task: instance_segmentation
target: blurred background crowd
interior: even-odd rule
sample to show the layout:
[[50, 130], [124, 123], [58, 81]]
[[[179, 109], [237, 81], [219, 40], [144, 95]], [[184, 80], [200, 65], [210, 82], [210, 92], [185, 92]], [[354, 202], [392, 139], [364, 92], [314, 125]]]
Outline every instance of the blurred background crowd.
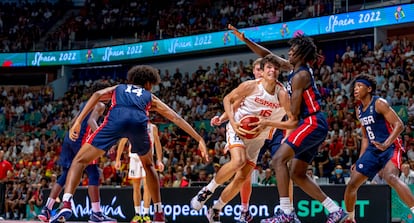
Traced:
[[[277, 0], [236, 1], [228, 0], [184, 0], [162, 1], [126, 0], [88, 0], [80, 7], [75, 7], [73, 1], [69, 0], [25, 1], [13, 1], [8, 0], [0, 2], [0, 52], [17, 52], [59, 50], [86, 48], [145, 41], [226, 30], [229, 23], [241, 28], [286, 21], [333, 14], [348, 11], [356, 11], [362, 8], [379, 7], [385, 5], [380, 1], [362, 1], [350, 0], [346, 1], [312, 0], [297, 0], [293, 1]], [[397, 0], [397, 4], [402, 2]]]
[[[0, 48], [2, 52], [72, 49], [87, 44], [109, 44], [104, 39], [116, 44], [115, 38], [129, 38], [133, 41], [142, 41], [223, 30], [229, 22], [238, 28], [342, 12], [344, 7], [325, 0], [302, 0], [292, 1], [270, 0], [242, 1], [187, 0], [158, 2], [135, 0], [114, 1], [104, 0], [89, 0], [84, 8], [71, 7], [70, 1], [58, 1], [53, 4], [44, 2], [15, 4], [0, 3]], [[358, 74], [367, 73], [375, 76], [377, 81], [377, 93], [388, 101], [405, 123], [405, 130], [401, 136], [406, 151], [401, 177], [407, 183], [414, 183], [414, 62], [413, 39], [408, 38], [390, 37], [386, 41], [373, 44], [362, 42], [356, 46], [348, 46], [332, 58], [327, 58], [330, 49], [320, 49], [321, 58], [313, 67], [317, 85], [323, 96], [323, 108], [330, 126], [329, 134], [307, 171], [318, 183], [345, 184], [349, 176], [349, 169], [359, 155], [361, 134], [359, 121], [355, 118], [353, 97], [351, 86], [353, 78]], [[64, 96], [56, 99], [50, 86], [25, 87], [0, 86], [0, 181], [6, 184], [6, 201], [3, 213], [8, 218], [22, 219], [36, 216], [35, 207], [43, 202], [42, 189], [52, 187], [60, 173], [60, 168], [57, 164], [64, 134], [68, 129], [69, 122], [77, 113], [81, 104], [87, 100], [94, 89], [125, 82], [125, 74], [118, 76], [76, 76]], [[252, 63], [256, 58], [241, 62], [234, 57], [211, 64], [199, 64], [198, 69], [183, 73], [179, 68], [160, 71], [162, 82], [153, 92], [194, 126], [205, 139], [209, 151], [210, 161], [206, 163], [201, 160], [197, 145], [190, 137], [158, 115], [151, 114], [151, 119], [159, 128], [161, 143], [163, 147], [163, 162], [167, 168], [159, 174], [161, 187], [184, 187], [201, 184], [210, 180], [221, 166], [231, 158], [224, 152], [225, 140], [225, 126], [211, 127], [208, 121], [214, 116], [223, 113], [222, 98], [241, 82], [252, 78]], [[127, 176], [128, 155], [125, 151], [121, 170], [117, 171], [113, 165], [115, 154], [108, 154], [100, 159], [101, 183], [108, 186], [131, 185]], [[253, 185], [277, 185], [270, 163], [270, 152], [265, 152], [258, 164], [252, 177]], [[279, 81], [286, 83], [288, 73], [282, 73]], [[80, 185], [87, 185], [88, 178], [85, 173]], [[378, 176], [369, 183], [384, 183]], [[350, 5], [348, 10], [360, 9], [361, 5]]]

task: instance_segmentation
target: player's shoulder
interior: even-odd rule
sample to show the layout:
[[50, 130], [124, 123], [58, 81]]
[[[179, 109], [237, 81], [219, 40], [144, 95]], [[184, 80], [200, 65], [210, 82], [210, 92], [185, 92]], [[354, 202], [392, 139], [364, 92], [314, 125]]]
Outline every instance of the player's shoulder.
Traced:
[[381, 111], [382, 109], [386, 109], [390, 107], [390, 105], [387, 101], [386, 99], [379, 97], [378, 96], [375, 100], [374, 105], [375, 103], [375, 107], [377, 111]]
[[375, 100], [375, 103], [379, 103], [388, 105], [388, 103], [386, 99], [379, 97], [378, 96]]
[[280, 89], [281, 90], [285, 90], [286, 92], [286, 89], [284, 85], [283, 86], [283, 82], [282, 84], [281, 82], [277, 80], [276, 83], [276, 88]]
[[238, 86], [239, 90], [244, 90], [242, 91], [255, 88], [261, 83], [261, 79], [256, 79], [254, 80], [248, 80], [243, 82]]

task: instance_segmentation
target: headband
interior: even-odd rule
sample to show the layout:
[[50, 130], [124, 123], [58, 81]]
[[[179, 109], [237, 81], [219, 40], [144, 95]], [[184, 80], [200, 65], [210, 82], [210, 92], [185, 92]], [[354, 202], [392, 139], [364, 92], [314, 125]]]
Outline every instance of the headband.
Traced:
[[359, 79], [355, 81], [361, 83], [362, 83], [366, 85], [367, 87], [371, 87], [371, 83], [368, 81], [364, 79]]

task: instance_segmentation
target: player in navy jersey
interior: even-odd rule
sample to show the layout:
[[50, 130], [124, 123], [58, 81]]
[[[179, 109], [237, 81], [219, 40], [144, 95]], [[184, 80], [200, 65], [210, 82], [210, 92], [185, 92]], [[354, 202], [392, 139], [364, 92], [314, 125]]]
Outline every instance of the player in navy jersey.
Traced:
[[155, 210], [153, 223], [165, 223], [165, 218], [162, 207], [158, 177], [154, 168], [152, 153], [150, 152], [151, 144], [147, 129], [147, 125], [149, 121], [149, 111], [156, 111], [177, 125], [199, 142], [199, 148], [203, 157], [207, 159], [206, 146], [202, 137], [181, 117], [169, 107], [154, 95], [151, 92], [152, 87], [160, 82], [158, 70], [150, 66], [141, 65], [132, 67], [128, 72], [127, 77], [128, 84], [122, 84], [106, 88], [98, 91], [93, 94], [76, 120], [70, 130], [69, 136], [71, 140], [78, 140], [82, 122], [99, 100], [111, 99], [112, 104], [102, 124], [87, 139], [74, 159], [67, 175], [66, 186], [63, 197], [63, 208], [49, 221], [52, 223], [63, 221], [71, 217], [72, 213], [70, 201], [76, 188], [80, 181], [82, 172], [91, 161], [101, 156], [113, 146], [120, 138], [127, 138], [131, 144], [131, 152], [138, 154], [140, 158], [147, 175], [146, 177]]
[[[70, 140], [69, 133], [66, 134], [62, 145], [62, 151], [60, 155], [59, 164], [62, 168], [62, 173], [58, 179], [56, 184], [54, 184], [46, 203], [38, 217], [43, 222], [49, 222], [51, 216], [50, 214], [56, 200], [64, 187], [67, 176], [67, 174], [73, 159], [80, 149], [89, 134], [98, 128], [97, 120], [102, 116], [105, 110], [105, 103], [99, 102], [94, 108], [92, 112], [87, 115], [81, 125], [80, 132], [80, 137], [75, 141]], [[89, 222], [94, 223], [110, 223], [117, 222], [116, 219], [109, 218], [103, 214], [100, 205], [99, 182], [100, 174], [97, 163], [92, 163], [85, 168], [89, 178], [88, 185], [88, 192], [92, 205], [92, 213]], [[83, 104], [80, 109], [81, 112], [84, 107]]]
[[356, 77], [354, 84], [354, 97], [361, 102], [356, 110], [357, 116], [361, 124], [362, 134], [361, 150], [359, 158], [353, 166], [350, 180], [346, 188], [344, 198], [349, 218], [344, 222], [349, 223], [355, 223], [355, 205], [358, 188], [368, 179], [373, 177], [379, 172], [381, 177], [396, 191], [400, 198], [411, 210], [414, 214], [414, 197], [409, 188], [404, 182], [399, 179], [399, 171], [401, 164], [403, 148], [399, 136], [404, 129], [404, 124], [393, 109], [390, 106], [385, 99], [374, 95], [376, 91], [376, 84], [375, 77], [368, 75], [360, 75]]
[[[322, 191], [318, 184], [306, 175], [307, 167], [312, 161], [319, 147], [326, 138], [328, 131], [328, 127], [327, 120], [321, 112], [320, 102], [321, 96], [314, 82], [313, 72], [309, 66], [318, 58], [316, 47], [312, 39], [303, 35], [297, 35], [288, 42], [291, 46], [288, 52], [289, 59], [287, 60], [276, 55], [281, 69], [291, 71], [289, 76], [287, 89], [290, 96], [290, 100], [292, 116], [287, 122], [298, 122], [298, 126], [289, 136], [276, 152], [275, 156], [273, 156], [273, 167], [276, 172], [277, 184], [280, 200], [280, 209], [278, 209], [274, 217], [260, 221], [263, 222], [290, 222], [294, 221], [293, 208], [289, 198], [289, 177], [305, 192], [314, 199], [319, 200], [329, 212], [327, 223], [343, 222], [347, 216], [344, 210], [338, 206], [335, 202]], [[243, 33], [237, 32], [233, 32], [237, 37], [246, 43], [251, 50], [262, 57], [272, 53], [271, 51], [257, 44], [245, 37]], [[290, 171], [286, 164], [291, 160]], [[229, 29], [236, 30], [230, 24]]]

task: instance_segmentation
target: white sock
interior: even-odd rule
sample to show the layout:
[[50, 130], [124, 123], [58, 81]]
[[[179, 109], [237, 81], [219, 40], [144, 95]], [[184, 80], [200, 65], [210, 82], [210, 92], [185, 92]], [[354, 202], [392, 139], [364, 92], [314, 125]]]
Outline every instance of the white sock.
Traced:
[[348, 219], [353, 220], [355, 219], [355, 211], [350, 211], [352, 212], [348, 212]]
[[143, 211], [143, 215], [148, 215], [149, 213], [149, 208], [145, 208], [144, 206]]
[[410, 208], [411, 212], [414, 213], [414, 206]]
[[247, 203], [243, 203], [241, 204], [242, 208], [242, 211], [248, 211], [249, 204]]
[[73, 195], [69, 193], [64, 193], [62, 201], [63, 199], [64, 203], [66, 201], [67, 202], [71, 200]]
[[92, 202], [92, 211], [96, 213], [97, 212], [101, 212], [100, 204], [99, 200], [98, 202]]
[[160, 202], [156, 203], [154, 205], [154, 211], [157, 212], [162, 212], [163, 211], [162, 208], [162, 203]]
[[226, 205], [226, 203], [222, 201], [221, 196], [218, 201], [212, 206], [214, 210], [215, 209], [220, 210]]
[[53, 199], [49, 197], [47, 200], [46, 205], [46, 207], [50, 210], [54, 209], [53, 208], [54, 202], [55, 204], [55, 199]]
[[215, 179], [212, 179], [208, 185], [206, 187], [208, 190], [214, 193], [215, 189], [220, 185], [216, 183]]
[[339, 211], [340, 207], [335, 203], [333, 201], [331, 198], [327, 197], [322, 203], [324, 207], [328, 210], [329, 213], [333, 213], [334, 212]]
[[141, 206], [134, 206], [135, 211], [136, 215], [141, 215]]
[[288, 215], [292, 212], [291, 206], [290, 199], [289, 197], [280, 197], [280, 206], [284, 213]]

